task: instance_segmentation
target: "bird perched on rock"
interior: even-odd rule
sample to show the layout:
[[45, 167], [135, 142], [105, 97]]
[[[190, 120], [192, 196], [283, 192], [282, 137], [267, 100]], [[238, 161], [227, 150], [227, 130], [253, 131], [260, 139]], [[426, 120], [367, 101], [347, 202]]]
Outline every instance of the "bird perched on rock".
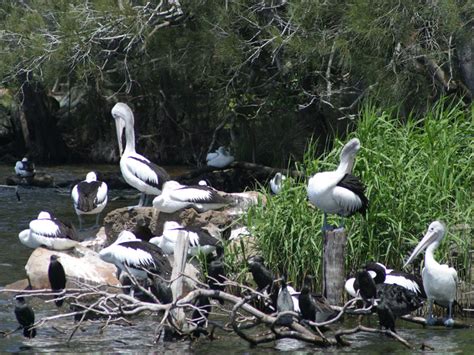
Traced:
[[14, 311], [17, 320], [23, 330], [23, 335], [28, 338], [34, 338], [36, 335], [36, 329], [32, 327], [35, 322], [35, 316], [34, 312], [30, 306], [29, 307], [24, 298], [20, 296], [15, 297], [16, 303]]
[[32, 220], [29, 225], [29, 229], [26, 229], [19, 233], [19, 238], [22, 244], [31, 248], [36, 248], [42, 246], [52, 250], [63, 250], [75, 247], [78, 243], [77, 238], [77, 234], [73, 226], [56, 218], [50, 212], [41, 211], [36, 219]]
[[358, 177], [352, 175], [352, 170], [356, 154], [360, 149], [360, 142], [357, 138], [353, 138], [343, 147], [340, 157], [340, 163], [338, 167], [335, 171], [330, 171], [317, 173], [310, 178], [307, 187], [308, 200], [315, 206], [323, 211], [324, 215], [323, 230], [329, 230], [331, 229], [327, 222], [327, 214], [336, 214], [343, 217], [351, 216], [358, 212], [365, 215], [368, 204], [368, 200], [365, 194], [365, 186]]
[[82, 215], [88, 215], [95, 214], [96, 218], [94, 227], [97, 227], [100, 215], [107, 203], [108, 193], [108, 188], [106, 182], [98, 181], [95, 172], [90, 172], [86, 175], [86, 179], [80, 182], [73, 187], [71, 194], [75, 210], [79, 220], [80, 229], [82, 230], [82, 222], [83, 224]]
[[[48, 269], [48, 278], [51, 286], [51, 290], [56, 293], [62, 291], [66, 286], [66, 274], [62, 264], [59, 261], [59, 256], [54, 254], [50, 256], [50, 261]], [[63, 299], [59, 299], [63, 296], [57, 294], [56, 298], [55, 303], [58, 307], [61, 307], [64, 301]]]

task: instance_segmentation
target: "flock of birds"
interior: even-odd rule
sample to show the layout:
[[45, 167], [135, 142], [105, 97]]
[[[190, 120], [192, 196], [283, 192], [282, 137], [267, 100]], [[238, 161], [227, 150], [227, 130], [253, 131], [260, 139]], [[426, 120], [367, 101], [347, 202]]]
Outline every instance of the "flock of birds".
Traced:
[[[438, 263], [434, 258], [434, 252], [445, 234], [446, 228], [440, 221], [432, 222], [425, 236], [412, 253], [405, 266], [414, 260], [419, 253], [426, 249], [422, 280], [409, 274], [392, 271], [377, 263], [369, 263], [353, 278], [346, 281], [346, 291], [352, 296], [361, 296], [367, 304], [376, 309], [382, 326], [395, 330], [395, 319], [420, 307], [426, 297], [429, 304], [428, 324], [434, 324], [435, 320], [432, 314], [432, 304], [436, 303], [448, 308], [448, 316], [444, 323], [447, 327], [453, 325], [452, 308], [456, 293], [457, 274], [454, 269]], [[160, 302], [167, 303], [173, 301], [169, 285], [171, 269], [167, 256], [173, 253], [177, 240], [185, 233], [189, 236], [189, 255], [206, 254], [208, 286], [216, 290], [223, 290], [225, 277], [222, 242], [204, 229], [181, 225], [174, 221], [166, 221], [162, 235], [143, 240], [130, 231], [122, 231], [115, 242], [100, 251], [99, 255], [104, 261], [114, 264], [120, 272], [118, 276], [123, 285], [132, 285], [131, 291], [141, 297], [148, 298], [133, 287], [131, 277], [143, 284]], [[111, 112], [115, 122], [120, 155], [120, 167], [123, 177], [128, 184], [142, 193], [138, 206], [146, 205], [148, 195], [156, 195], [152, 203], [159, 212], [170, 213], [186, 208], [193, 208], [199, 212], [221, 208], [231, 203], [229, 197], [204, 183], [196, 185], [183, 185], [171, 179], [166, 171], [135, 151], [134, 118], [132, 110], [126, 103], [116, 103]], [[352, 172], [356, 155], [361, 146], [358, 138], [353, 138], [343, 148], [340, 155], [340, 163], [336, 170], [317, 173], [308, 180], [307, 193], [309, 202], [324, 212], [323, 231], [334, 229], [327, 223], [327, 214], [335, 214], [344, 217], [366, 212], [368, 205], [364, 184]], [[332, 317], [334, 313], [323, 297], [311, 292], [311, 278], [307, 278], [300, 292], [295, 291], [283, 278], [277, 280], [265, 266], [262, 258], [255, 257], [247, 263], [259, 290], [268, 292], [272, 301], [264, 305], [264, 309], [281, 312], [290, 310], [302, 315], [303, 319], [322, 322]], [[78, 242], [76, 231], [71, 225], [61, 221], [48, 212], [42, 211], [19, 235], [20, 241], [29, 248], [44, 246], [52, 250], [64, 250], [74, 247]], [[73, 187], [71, 195], [81, 230], [83, 226], [82, 215], [96, 215], [95, 227], [98, 225], [99, 217], [107, 203], [107, 184], [98, 180], [95, 172], [89, 172], [84, 180]], [[22, 297], [17, 297], [16, 316], [26, 336], [33, 337], [37, 332], [31, 327], [34, 322], [34, 314]], [[57, 255], [52, 255], [48, 272], [52, 290], [61, 293], [66, 285], [66, 275]], [[228, 166], [234, 159], [223, 146], [216, 151], [207, 155], [207, 165], [220, 168]], [[270, 182], [271, 191], [278, 195], [284, 186], [286, 177], [278, 172]], [[32, 167], [25, 158], [14, 167], [18, 175]], [[195, 304], [208, 312], [210, 305], [209, 299], [201, 297]], [[203, 326], [202, 311], [194, 317], [198, 325]], [[278, 320], [283, 324], [288, 324], [292, 319], [291, 315]], [[63, 298], [57, 297], [56, 305], [61, 306]], [[125, 131], [125, 148], [121, 145]]]

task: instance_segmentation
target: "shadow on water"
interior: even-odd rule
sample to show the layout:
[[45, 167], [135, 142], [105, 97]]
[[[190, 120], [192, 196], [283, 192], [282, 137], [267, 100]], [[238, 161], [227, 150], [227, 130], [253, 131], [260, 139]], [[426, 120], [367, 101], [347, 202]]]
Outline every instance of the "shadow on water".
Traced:
[[[29, 340], [24, 338], [19, 331], [6, 338], [0, 338], [0, 352], [92, 352], [99, 353], [122, 352], [192, 353], [200, 354], [217, 353], [240, 354], [256, 354], [278, 352], [286, 352], [294, 354], [308, 354], [314, 352], [314, 348], [299, 341], [286, 339], [252, 348], [236, 336], [217, 331], [218, 339], [212, 342], [202, 339], [194, 343], [189, 342], [163, 343], [152, 344], [157, 325], [151, 317], [135, 319], [133, 326], [112, 325], [101, 331], [98, 324], [89, 324], [76, 334], [69, 345], [65, 342], [73, 328], [73, 320], [60, 320], [39, 329], [37, 338]], [[28, 223], [42, 210], [49, 210], [61, 218], [77, 225], [77, 218], [73, 209], [69, 189], [65, 188], [57, 189], [51, 188], [47, 189], [20, 187], [21, 201], [17, 201], [13, 189], [0, 188], [0, 199], [2, 203], [0, 210], [0, 287], [26, 277], [24, 267], [32, 251], [21, 244], [18, 239], [18, 233], [28, 227]], [[426, 329], [406, 322], [398, 321], [398, 331], [400, 335], [418, 347], [424, 342], [436, 349], [433, 353], [474, 353], [473, 329], [453, 330], [440, 328]], [[352, 347], [323, 349], [323, 353], [411, 353], [407, 349], [393, 340], [381, 335], [359, 333], [345, 338], [353, 343]], [[83, 178], [87, 172], [93, 169], [101, 171], [118, 171], [117, 166], [98, 166], [93, 168], [77, 166], [49, 168], [44, 169], [58, 179], [71, 180]], [[135, 204], [138, 199], [135, 190], [110, 191], [108, 204], [101, 217], [113, 209]], [[0, 331], [10, 330], [18, 327], [13, 311], [14, 305], [11, 297], [0, 297]], [[35, 310], [37, 319], [55, 314], [59, 311], [51, 305], [37, 299], [30, 304]], [[0, 166], [0, 184], [4, 183], [6, 176], [11, 174], [12, 167]], [[345, 327], [355, 326], [355, 321], [351, 318], [344, 323]], [[113, 200], [118, 196], [127, 196], [133, 198]], [[373, 318], [370, 325], [375, 326], [377, 321]], [[64, 307], [59, 312], [67, 312]]]

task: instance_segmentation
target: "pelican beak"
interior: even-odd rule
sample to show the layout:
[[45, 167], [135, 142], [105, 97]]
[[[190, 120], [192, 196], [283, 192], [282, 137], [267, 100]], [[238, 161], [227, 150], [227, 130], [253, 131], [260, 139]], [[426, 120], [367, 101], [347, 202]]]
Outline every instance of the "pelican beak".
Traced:
[[437, 233], [433, 231], [428, 231], [423, 238], [416, 247], [406, 262], [403, 267], [404, 268], [421, 252], [429, 245], [434, 241], [435, 241], [437, 237]]
[[125, 126], [125, 123], [123, 119], [122, 119], [118, 116], [115, 115], [113, 116], [115, 120], [116, 130], [119, 148], [119, 153], [121, 157], [123, 153], [122, 137]]

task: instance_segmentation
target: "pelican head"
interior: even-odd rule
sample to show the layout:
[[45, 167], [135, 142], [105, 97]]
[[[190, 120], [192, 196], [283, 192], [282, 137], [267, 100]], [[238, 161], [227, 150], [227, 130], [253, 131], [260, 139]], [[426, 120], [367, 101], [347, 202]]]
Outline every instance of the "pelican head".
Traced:
[[121, 102], [117, 102], [114, 106], [111, 111], [112, 115], [115, 120], [116, 130], [119, 147], [120, 157], [123, 153], [123, 149], [122, 140], [123, 132], [127, 123], [134, 125], [134, 119], [133, 112], [127, 104]]
[[26, 158], [25, 156], [22, 160], [22, 162], [28, 162], [27, 156]]
[[49, 213], [45, 211], [41, 211], [38, 216], [37, 219], [51, 219], [51, 217], [50, 213]]
[[445, 225], [441, 221], [435, 221], [430, 224], [426, 233], [424, 237], [416, 247], [404, 265], [405, 268], [416, 256], [430, 245], [436, 243], [437, 246], [445, 235], [446, 229]]
[[175, 221], [166, 221], [164, 224], [163, 229], [163, 233], [166, 231], [174, 230], [178, 230], [182, 228], [183, 228], [180, 224]]
[[344, 173], [351, 173], [353, 166], [355, 157], [361, 146], [360, 142], [358, 138], [354, 138], [347, 142], [340, 153], [340, 164], [339, 168], [343, 170]]
[[131, 232], [129, 231], [121, 231], [116, 240], [113, 244], [118, 244], [129, 241], [134, 241], [139, 239]]
[[96, 176], [95, 172], [89, 172], [86, 176], [86, 181], [89, 182], [95, 181], [97, 180], [97, 176]]
[[180, 184], [180, 183], [174, 180], [170, 180], [168, 181], [167, 181], [163, 184], [162, 191], [169, 190], [174, 190], [184, 186]]

